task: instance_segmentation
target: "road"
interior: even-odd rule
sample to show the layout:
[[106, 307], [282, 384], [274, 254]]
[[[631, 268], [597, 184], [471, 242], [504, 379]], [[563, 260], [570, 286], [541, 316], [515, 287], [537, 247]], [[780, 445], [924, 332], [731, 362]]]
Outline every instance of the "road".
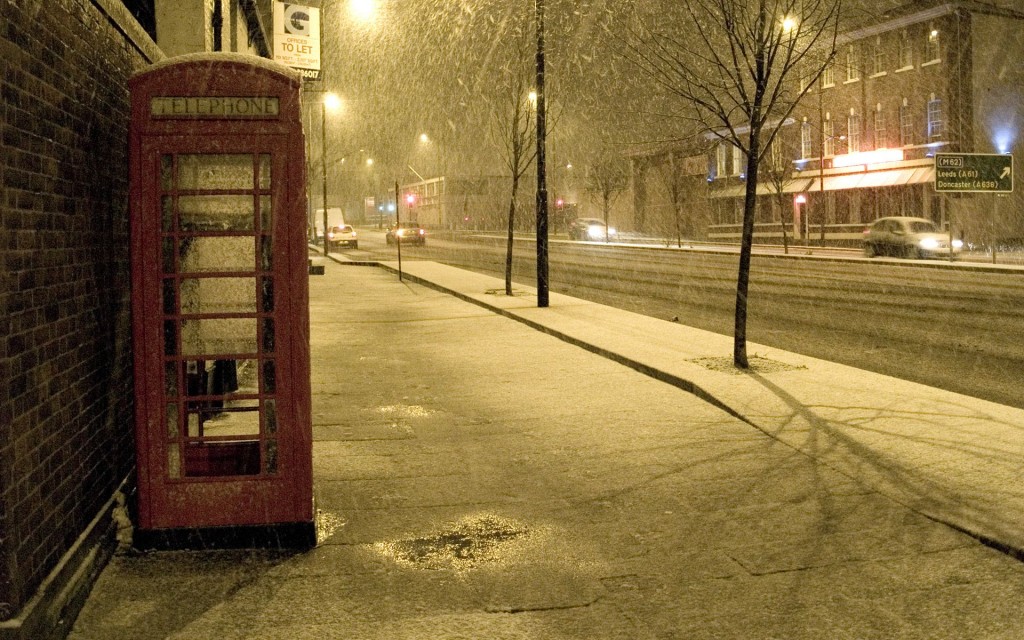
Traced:
[[[790, 255], [755, 254], [752, 263], [747, 340], [908, 380], [1024, 409], [1020, 385], [1024, 378], [1024, 318], [1024, 270], [993, 271], [958, 263]], [[552, 240], [550, 247], [550, 290], [728, 335], [733, 333], [737, 257], [734, 251], [653, 249]], [[434, 236], [425, 247], [403, 247], [403, 260], [427, 259], [504, 277], [504, 239], [483, 237], [445, 238]], [[535, 286], [535, 243], [525, 240], [516, 244], [514, 282]], [[383, 234], [363, 229], [358, 252], [349, 252], [352, 258], [395, 259], [395, 247], [384, 247]]]

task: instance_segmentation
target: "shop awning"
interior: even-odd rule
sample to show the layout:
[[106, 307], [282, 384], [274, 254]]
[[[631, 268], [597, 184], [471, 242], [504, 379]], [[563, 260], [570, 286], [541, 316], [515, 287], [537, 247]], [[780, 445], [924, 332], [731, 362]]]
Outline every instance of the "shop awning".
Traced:
[[[824, 191], [830, 191], [852, 189], [879, 188], [925, 183], [934, 181], [934, 167], [915, 167], [839, 175], [824, 176]], [[820, 179], [813, 179], [807, 191], [815, 192], [821, 190], [821, 183]]]
[[[739, 185], [717, 190], [709, 190], [708, 196], [714, 198], [739, 197], [745, 196], [746, 185]], [[790, 180], [783, 184], [783, 193], [794, 193], [806, 191], [811, 180], [803, 178]], [[759, 181], [757, 192], [758, 196], [771, 195], [775, 195], [777, 191], [774, 183]]]

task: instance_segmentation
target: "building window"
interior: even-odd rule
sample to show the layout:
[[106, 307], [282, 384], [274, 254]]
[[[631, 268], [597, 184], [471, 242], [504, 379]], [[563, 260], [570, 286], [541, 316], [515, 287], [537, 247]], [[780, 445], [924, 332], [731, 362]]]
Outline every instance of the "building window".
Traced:
[[805, 159], [812, 157], [813, 152], [812, 147], [813, 143], [812, 136], [812, 128], [810, 123], [805, 119], [801, 126], [801, 158]]
[[822, 87], [830, 87], [834, 86], [835, 80], [834, 65], [834, 61], [830, 60], [822, 71], [821, 79]]
[[822, 126], [823, 142], [824, 145], [823, 156], [830, 156], [834, 155], [835, 148], [834, 141], [834, 125], [828, 114]]
[[873, 64], [872, 73], [876, 75], [885, 72], [887, 63], [887, 59], [886, 52], [882, 45], [882, 39], [880, 35], [876, 37], [875, 44], [875, 48], [873, 56]]
[[858, 81], [860, 77], [860, 63], [859, 46], [855, 43], [848, 45], [846, 56], [846, 82]]
[[906, 99], [904, 99], [903, 103], [900, 107], [899, 113], [900, 125], [900, 142], [901, 146], [907, 146], [915, 143], [913, 120], [910, 108]]
[[719, 143], [716, 152], [716, 177], [724, 177], [728, 175], [729, 148], [729, 143], [723, 141]]
[[940, 60], [940, 45], [939, 30], [935, 27], [934, 23], [930, 23], [928, 29], [926, 42], [925, 57], [925, 61], [936, 61]]
[[733, 145], [732, 150], [733, 175], [740, 176], [744, 171], [743, 154], [740, 148]]
[[122, 0], [123, 4], [151, 38], [156, 39], [155, 8], [154, 4], [155, 0]]
[[782, 136], [781, 132], [778, 132], [772, 142], [769, 149], [769, 159], [771, 170], [776, 173], [780, 172], [783, 169]]
[[900, 31], [899, 47], [898, 52], [899, 57], [898, 66], [902, 69], [913, 67], [913, 47], [912, 42], [906, 29]]
[[886, 118], [880, 102], [876, 107], [873, 116], [873, 123], [875, 147], [877, 149], [886, 148], [888, 145], [888, 135]]
[[938, 99], [933, 94], [927, 104], [927, 117], [928, 137], [929, 141], [933, 141], [941, 139], [944, 134], [944, 124], [942, 114], [942, 101]]
[[856, 153], [861, 151], [861, 117], [851, 109], [851, 113], [848, 117], [847, 130], [848, 153]]

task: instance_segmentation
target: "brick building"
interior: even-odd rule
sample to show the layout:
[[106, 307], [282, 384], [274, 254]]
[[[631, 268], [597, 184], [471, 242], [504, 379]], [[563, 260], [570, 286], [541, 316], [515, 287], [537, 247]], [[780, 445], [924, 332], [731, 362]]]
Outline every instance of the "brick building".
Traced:
[[92, 579], [111, 552], [111, 515], [117, 491], [130, 487], [134, 460], [129, 279], [128, 158], [128, 77], [168, 55], [205, 50], [231, 50], [266, 55], [270, 0], [0, 0], [0, 52], [3, 96], [0, 233], [0, 467], [0, 639], [62, 637]]
[[[1018, 63], [1024, 53], [1024, 12], [969, 0], [950, 2], [913, 2], [855, 28], [847, 27], [839, 38], [835, 60], [786, 121], [779, 124], [783, 132], [761, 173], [756, 234], [762, 240], [778, 239], [784, 222], [791, 237], [809, 236], [833, 243], [856, 243], [866, 222], [884, 215], [916, 215], [954, 226], [968, 241], [983, 245], [1024, 239], [1024, 199], [1019, 188], [1012, 194], [943, 194], [935, 191], [934, 154], [945, 152], [1020, 154], [1024, 149], [1019, 105], [1024, 103], [1024, 68]], [[695, 238], [738, 239], [742, 216], [745, 160], [737, 149], [709, 138], [674, 153], [701, 158], [709, 144], [712, 148], [706, 158], [707, 198], [697, 198], [693, 210]], [[653, 212], [665, 202], [651, 199], [649, 172], [636, 173], [660, 160], [644, 157], [634, 162], [638, 202]], [[787, 198], [779, 198], [770, 177], [774, 165], [785, 178], [778, 183]]]

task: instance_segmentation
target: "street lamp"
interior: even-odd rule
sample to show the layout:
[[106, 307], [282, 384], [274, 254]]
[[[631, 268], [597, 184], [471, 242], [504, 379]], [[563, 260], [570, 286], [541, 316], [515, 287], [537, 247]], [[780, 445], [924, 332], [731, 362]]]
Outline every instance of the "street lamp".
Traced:
[[321, 104], [322, 106], [322, 129], [321, 127], [322, 139], [321, 157], [323, 188], [322, 194], [323, 202], [323, 244], [324, 256], [326, 257], [328, 253], [328, 220], [327, 177], [327, 139], [326, 120], [328, 108], [333, 112], [339, 108], [341, 103], [340, 99], [336, 94], [328, 92], [324, 94]]
[[537, 265], [537, 306], [543, 308], [549, 306], [548, 275], [548, 221], [546, 175], [546, 121], [545, 96], [544, 4], [543, 0], [536, 0], [535, 8], [537, 42], [536, 61], [536, 141], [537, 148], [536, 159], [537, 166], [536, 231]]

